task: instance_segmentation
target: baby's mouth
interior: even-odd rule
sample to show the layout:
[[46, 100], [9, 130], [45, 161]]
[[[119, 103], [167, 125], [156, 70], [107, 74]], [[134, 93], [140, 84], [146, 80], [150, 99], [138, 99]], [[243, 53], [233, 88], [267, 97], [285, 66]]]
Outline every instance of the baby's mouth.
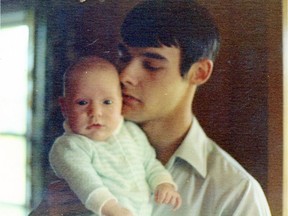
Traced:
[[90, 129], [94, 128], [98, 129], [103, 127], [103, 125], [99, 123], [94, 123], [90, 125], [89, 124], [88, 129]]

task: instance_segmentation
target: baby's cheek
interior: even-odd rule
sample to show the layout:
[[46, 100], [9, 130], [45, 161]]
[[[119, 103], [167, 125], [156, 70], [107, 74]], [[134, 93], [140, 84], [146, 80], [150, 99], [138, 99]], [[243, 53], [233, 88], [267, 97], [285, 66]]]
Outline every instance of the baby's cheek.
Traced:
[[83, 126], [80, 120], [76, 118], [71, 118], [69, 122], [70, 128], [71, 128], [73, 132], [78, 133], [80, 133], [82, 128], [83, 128]]

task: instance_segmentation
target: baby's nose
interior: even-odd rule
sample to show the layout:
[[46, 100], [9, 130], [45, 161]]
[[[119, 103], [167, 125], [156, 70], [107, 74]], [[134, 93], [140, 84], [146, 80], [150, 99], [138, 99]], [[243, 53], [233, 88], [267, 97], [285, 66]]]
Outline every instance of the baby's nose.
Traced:
[[89, 112], [89, 115], [92, 117], [97, 117], [102, 116], [102, 111], [101, 106], [95, 105], [91, 105]]

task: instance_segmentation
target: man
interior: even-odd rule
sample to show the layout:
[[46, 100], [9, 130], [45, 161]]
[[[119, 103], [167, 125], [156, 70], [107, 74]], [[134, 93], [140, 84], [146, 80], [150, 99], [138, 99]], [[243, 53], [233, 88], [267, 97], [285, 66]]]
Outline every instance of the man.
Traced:
[[[220, 38], [217, 28], [207, 10], [193, 1], [146, 1], [139, 4], [128, 13], [121, 28], [123, 43], [119, 45], [120, 60], [119, 65], [123, 96], [123, 113], [126, 119], [136, 122], [145, 132], [151, 144], [155, 149], [159, 160], [164, 164], [174, 177], [183, 200], [181, 208], [174, 212], [166, 207], [155, 205], [153, 215], [157, 216], [214, 215], [241, 215], [246, 216], [271, 215], [265, 196], [258, 182], [241, 167], [237, 162], [210, 139], [206, 136], [193, 113], [193, 101], [197, 87], [205, 83], [209, 78], [213, 69], [213, 64], [219, 48]], [[69, 205], [64, 205], [64, 197], [55, 202], [69, 215]], [[55, 211], [53, 204], [50, 208], [50, 212]], [[67, 196], [67, 192], [61, 194]], [[56, 209], [57, 214], [61, 213]]]

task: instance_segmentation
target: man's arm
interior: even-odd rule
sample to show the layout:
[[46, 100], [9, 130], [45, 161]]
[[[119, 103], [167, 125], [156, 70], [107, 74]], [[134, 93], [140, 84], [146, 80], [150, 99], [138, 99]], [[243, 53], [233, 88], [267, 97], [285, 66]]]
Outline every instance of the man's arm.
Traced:
[[29, 215], [30, 216], [50, 216], [61, 215], [65, 216], [65, 215], [69, 216], [76, 215], [85, 215], [91, 213], [89, 210], [88, 211], [70, 188], [66, 182], [62, 180], [57, 180], [59, 181], [52, 182], [49, 186], [39, 206], [32, 211]]
[[246, 183], [245, 182], [245, 187], [243, 191], [239, 201], [238, 200], [237, 205], [233, 211], [233, 215], [238, 216], [246, 215], [261, 216], [271, 216], [271, 214], [269, 206], [264, 193], [259, 183], [254, 179], [252, 179], [252, 180]]

